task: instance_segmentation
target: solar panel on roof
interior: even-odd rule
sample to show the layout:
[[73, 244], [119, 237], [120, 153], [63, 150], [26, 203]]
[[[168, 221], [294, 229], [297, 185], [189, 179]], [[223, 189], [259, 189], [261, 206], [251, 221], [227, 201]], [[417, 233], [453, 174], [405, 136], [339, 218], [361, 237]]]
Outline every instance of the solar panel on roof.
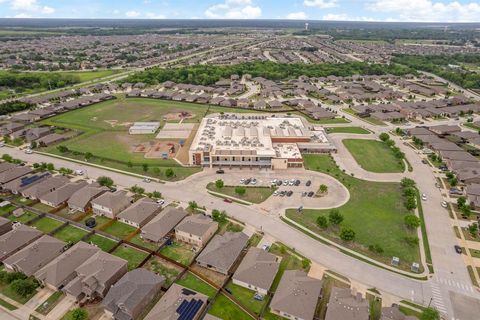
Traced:
[[179, 316], [178, 320], [191, 320], [194, 318], [198, 311], [200, 309], [204, 302], [201, 300], [192, 299], [191, 301], [187, 303], [186, 307], [182, 308], [183, 312]]

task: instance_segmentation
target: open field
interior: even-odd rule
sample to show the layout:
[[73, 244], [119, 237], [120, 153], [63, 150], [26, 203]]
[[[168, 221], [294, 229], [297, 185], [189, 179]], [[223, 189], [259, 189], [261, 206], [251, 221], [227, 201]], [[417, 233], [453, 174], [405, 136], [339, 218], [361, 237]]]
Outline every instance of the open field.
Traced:
[[[344, 219], [340, 226], [352, 228], [355, 233], [355, 241], [351, 243], [344, 243], [339, 237], [339, 228], [334, 226], [323, 229], [317, 225], [316, 220], [321, 215], [327, 216], [330, 210], [304, 210], [301, 215], [294, 209], [287, 210], [287, 216], [315, 232], [380, 261], [389, 264], [393, 255], [401, 259], [400, 268], [409, 270], [411, 263], [420, 261], [419, 246], [409, 246], [404, 239], [409, 236], [416, 236], [416, 232], [407, 229], [404, 223], [404, 216], [409, 213], [404, 206], [400, 183], [392, 183], [372, 182], [358, 179], [345, 174], [337, 167], [333, 159], [326, 155], [304, 155], [305, 167], [310, 170], [320, 171], [336, 178], [346, 186], [350, 193], [350, 199], [346, 204], [338, 208]], [[374, 253], [367, 248], [371, 245], [379, 245], [383, 251], [379, 253]]]
[[404, 162], [396, 158], [390, 147], [389, 147], [383, 142], [375, 140], [353, 139], [347, 139], [342, 141], [346, 147], [361, 167], [367, 171], [381, 173], [387, 173], [404, 172]]
[[74, 76], [79, 78], [80, 82], [84, 82], [93, 80], [110, 76], [118, 73], [122, 70], [100, 70], [96, 71], [87, 71], [71, 72], [69, 71], [65, 72], [61, 72], [61, 74], [70, 75]]
[[235, 192], [235, 186], [225, 186], [219, 189], [215, 185], [215, 183], [210, 183], [206, 186], [208, 190], [223, 194], [232, 197], [242, 200], [254, 203], [260, 203], [264, 201], [270, 197], [273, 193], [275, 189], [274, 188], [266, 187], [242, 186], [246, 190], [244, 195], [240, 195]]

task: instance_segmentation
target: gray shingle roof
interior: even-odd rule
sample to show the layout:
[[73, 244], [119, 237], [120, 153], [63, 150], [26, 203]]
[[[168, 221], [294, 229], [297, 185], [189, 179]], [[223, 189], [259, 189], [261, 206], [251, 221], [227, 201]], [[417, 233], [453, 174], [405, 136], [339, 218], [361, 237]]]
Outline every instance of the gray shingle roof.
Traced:
[[233, 277], [235, 279], [262, 289], [269, 290], [279, 269], [279, 263], [276, 256], [261, 249], [255, 247], [251, 247], [238, 267]]
[[211, 265], [219, 269], [228, 271], [233, 265], [250, 238], [242, 232], [227, 232], [223, 235], [215, 235], [205, 248], [196, 259], [199, 262], [206, 265]]
[[74, 193], [82, 188], [88, 184], [85, 180], [81, 180], [76, 182], [71, 182], [51, 192], [41, 196], [39, 199], [53, 204], [56, 206], [61, 204], [68, 200]]
[[167, 207], [156, 216], [142, 228], [142, 237], [146, 239], [154, 242], [158, 242], [164, 237], [183, 219], [187, 216], [187, 212], [182, 209], [171, 207]]
[[151, 216], [159, 212], [162, 206], [158, 204], [153, 200], [148, 198], [142, 198], [137, 201], [126, 209], [119, 213], [118, 218], [124, 219], [128, 221], [136, 223], [141, 226], [148, 221]]
[[175, 229], [176, 230], [198, 236], [202, 236], [208, 231], [212, 224], [219, 224], [212, 219], [200, 214], [196, 214], [194, 215], [188, 216], [180, 223], [179, 223]]
[[120, 209], [124, 207], [127, 203], [130, 203], [131, 199], [131, 197], [127, 196], [127, 192], [123, 190], [118, 190], [118, 191], [111, 193], [113, 192], [107, 192], [98, 197], [93, 200], [92, 199], [92, 204], [94, 203], [101, 206], [114, 209], [112, 210], [116, 212], [116, 209]]
[[103, 193], [109, 190], [107, 187], [101, 186], [96, 183], [94, 183], [85, 186], [74, 193], [72, 195], [68, 201], [69, 208], [75, 207], [76, 208], [85, 208], [91, 200]]
[[21, 192], [26, 197], [37, 198], [62, 186], [69, 182], [69, 179], [65, 176], [56, 176], [45, 179], [41, 182], [29, 187]]
[[[305, 272], [298, 270], [288, 270], [290, 271], [285, 271], [276, 291], [271, 303], [270, 308], [275, 310], [279, 310], [287, 313], [295, 317], [307, 320], [313, 319], [317, 302], [319, 298], [322, 287], [322, 281], [307, 276]], [[339, 320], [344, 318], [335, 318]]]
[[13, 230], [1, 236], [0, 237], [0, 261], [3, 261], [8, 255], [29, 243], [43, 234], [42, 232], [33, 228], [24, 225], [20, 225]]
[[351, 320], [369, 320], [369, 302], [359, 296], [353, 296], [349, 288], [343, 288], [333, 287], [331, 291], [326, 314], [325, 320], [334, 320], [338, 319]]

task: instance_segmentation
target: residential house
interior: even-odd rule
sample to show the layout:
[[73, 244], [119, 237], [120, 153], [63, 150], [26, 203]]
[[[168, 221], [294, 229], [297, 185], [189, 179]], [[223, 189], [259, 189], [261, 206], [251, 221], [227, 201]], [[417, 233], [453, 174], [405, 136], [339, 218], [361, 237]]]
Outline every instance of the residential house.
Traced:
[[8, 257], [29, 244], [44, 234], [38, 230], [24, 225], [20, 225], [12, 230], [0, 236], [0, 261], [4, 260]]
[[[277, 288], [270, 305], [271, 312], [279, 315], [288, 319], [312, 320], [314, 317], [317, 304], [322, 288], [322, 281], [314, 278], [308, 277], [306, 273], [300, 270], [287, 270], [284, 273]], [[339, 317], [334, 320], [343, 319], [345, 318]]]
[[197, 264], [201, 266], [223, 274], [227, 275], [234, 264], [236, 262], [242, 251], [246, 246], [249, 238], [244, 232], [225, 232], [225, 235], [215, 235], [213, 238], [202, 251], [196, 259]]
[[100, 250], [99, 248], [95, 246], [82, 241], [78, 242], [69, 249], [54, 259], [34, 274], [35, 278], [43, 284], [54, 290], [60, 290], [67, 284], [74, 279], [76, 275], [75, 270], [77, 268], [83, 263]]
[[369, 302], [362, 298], [360, 292], [353, 296], [350, 288], [343, 288], [333, 287], [330, 294], [325, 320], [349, 319], [368, 320], [369, 318]]
[[48, 177], [40, 182], [28, 187], [20, 193], [26, 198], [37, 200], [41, 196], [51, 192], [63, 186], [69, 182], [69, 180], [66, 176], [61, 175], [57, 176], [52, 176]]
[[20, 177], [7, 183], [3, 186], [4, 189], [9, 191], [14, 194], [18, 194], [23, 192], [26, 189], [36, 185], [48, 179], [52, 174], [46, 172], [40, 173], [30, 174]]
[[25, 134], [25, 138], [27, 142], [31, 142], [41, 138], [50, 134], [51, 130], [51, 128], [49, 127], [39, 127], [35, 128], [27, 129]]
[[145, 240], [151, 241], [157, 243], [159, 242], [169, 234], [177, 224], [185, 218], [189, 214], [183, 209], [169, 206], [164, 209], [142, 228], [140, 236]]
[[429, 130], [439, 135], [446, 135], [458, 132], [462, 131], [461, 130], [461, 128], [459, 126], [455, 125], [436, 125], [438, 126], [433, 126], [429, 127]]
[[0, 217], [0, 236], [3, 235], [8, 232], [12, 230], [12, 224], [10, 220], [3, 217]]
[[85, 180], [80, 180], [75, 182], [70, 182], [58, 188], [53, 191], [46, 194], [42, 195], [38, 198], [40, 201], [42, 203], [55, 208], [60, 206], [66, 203], [69, 198], [76, 192], [88, 184]]
[[0, 162], [0, 173], [2, 173], [6, 171], [10, 170], [16, 167], [16, 165], [12, 163], [6, 162]]
[[473, 210], [478, 211], [480, 211], [480, 184], [476, 183], [475, 184], [471, 184], [467, 186], [466, 191], [468, 202]]
[[118, 214], [118, 219], [122, 222], [138, 228], [142, 227], [148, 222], [157, 214], [161, 211], [162, 207], [153, 200], [149, 198], [142, 198], [137, 201], [132, 205], [128, 207], [124, 210]]
[[22, 272], [27, 276], [31, 276], [64, 251], [66, 243], [48, 235], [45, 235], [4, 260], [3, 263], [8, 271], [15, 272]]
[[183, 319], [198, 320], [203, 311], [207, 305], [208, 297], [205, 295], [184, 287], [175, 283], [174, 283], [155, 305], [143, 320], [156, 320], [160, 319], [165, 320], [174, 320]]
[[128, 270], [126, 260], [102, 251], [98, 251], [78, 267], [75, 270], [75, 278], [67, 284], [63, 289], [66, 294], [74, 298], [78, 301], [86, 301], [98, 298], [104, 298], [110, 287], [120, 279]]
[[106, 315], [113, 319], [126, 320], [130, 320], [139, 319], [139, 317], [159, 292], [165, 279], [146, 269], [140, 268], [126, 273], [119, 281], [112, 286], [103, 300]]
[[278, 257], [264, 250], [255, 247], [251, 247], [236, 270], [232, 278], [234, 284], [253, 290], [262, 295], [267, 295], [278, 271], [280, 264], [278, 260]]
[[3, 188], [5, 184], [11, 181], [30, 173], [34, 171], [30, 167], [24, 166], [18, 166], [6, 171], [0, 173], [0, 184], [2, 188]]
[[398, 307], [399, 306], [394, 306], [390, 307], [383, 307], [381, 310], [381, 316], [380, 320], [417, 320], [417, 317], [413, 316], [407, 316], [400, 311]]
[[67, 202], [70, 210], [75, 211], [85, 212], [91, 208], [91, 201], [97, 197], [110, 190], [108, 187], [102, 186], [97, 183], [93, 183], [88, 185], [87, 185], [75, 192], [70, 198]]
[[131, 204], [132, 198], [128, 196], [126, 191], [122, 190], [118, 190], [114, 192], [108, 192], [104, 193], [91, 201], [93, 212], [97, 215], [102, 215], [114, 219], [120, 212], [126, 208]]
[[36, 141], [40, 147], [45, 147], [58, 143], [67, 139], [69, 135], [63, 134], [52, 133], [42, 137], [37, 140]]
[[191, 244], [195, 247], [199, 248], [203, 247], [214, 234], [218, 228], [218, 223], [214, 221], [210, 218], [200, 214], [196, 214], [194, 215], [188, 216], [179, 223], [175, 228], [175, 236], [177, 240]]

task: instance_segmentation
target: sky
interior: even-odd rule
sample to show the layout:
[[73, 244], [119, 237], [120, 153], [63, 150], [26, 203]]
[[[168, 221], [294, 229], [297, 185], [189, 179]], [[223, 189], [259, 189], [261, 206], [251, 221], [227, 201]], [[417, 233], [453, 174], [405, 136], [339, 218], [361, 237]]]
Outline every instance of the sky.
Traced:
[[480, 22], [480, 0], [473, 0], [0, 0], [0, 17], [11, 18], [101, 18], [124, 19], [277, 19], [361, 21], [469, 22]]

